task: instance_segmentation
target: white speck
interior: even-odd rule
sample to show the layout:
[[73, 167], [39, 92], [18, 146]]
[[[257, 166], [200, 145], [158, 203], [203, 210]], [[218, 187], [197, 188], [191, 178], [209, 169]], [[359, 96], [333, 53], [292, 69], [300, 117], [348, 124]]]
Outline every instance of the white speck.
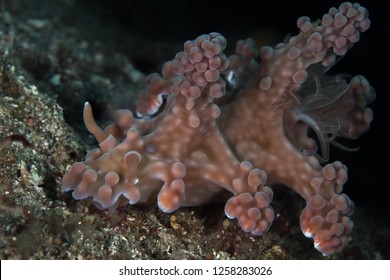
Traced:
[[52, 76], [50, 80], [51, 84], [55, 86], [57, 86], [61, 84], [61, 76], [60, 74], [56, 74]]

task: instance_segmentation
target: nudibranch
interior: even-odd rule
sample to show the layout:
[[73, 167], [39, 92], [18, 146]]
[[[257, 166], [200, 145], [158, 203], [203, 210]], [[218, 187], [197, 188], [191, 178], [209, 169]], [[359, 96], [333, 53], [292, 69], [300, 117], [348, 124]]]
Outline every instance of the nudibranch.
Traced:
[[363, 76], [350, 77], [343, 75], [327, 76], [326, 72], [360, 39], [360, 33], [368, 29], [370, 24], [367, 10], [359, 5], [346, 2], [338, 8], [332, 8], [318, 21], [313, 22], [307, 17], [298, 18], [299, 34], [274, 47], [262, 47], [258, 52], [252, 39], [238, 41], [235, 54], [229, 57], [223, 52], [226, 47], [226, 39], [219, 33], [204, 34], [192, 41], [185, 42], [183, 51], [179, 52], [173, 60], [165, 63], [161, 74], [148, 75], [146, 89], [140, 93], [135, 117], [130, 110], [122, 109], [115, 112], [114, 123], [102, 129], [95, 122], [90, 103], [84, 105], [84, 123], [99, 143], [99, 147], [89, 151], [83, 162], [76, 162], [63, 179], [64, 191], [72, 191], [75, 199], [91, 198], [98, 208], [113, 211], [120, 205], [157, 203], [162, 212], [170, 213], [181, 207], [225, 202], [225, 213], [231, 219], [237, 219], [243, 230], [258, 236], [268, 231], [275, 217], [271, 204], [273, 197], [272, 184], [282, 184], [291, 188], [306, 200], [307, 204], [300, 217], [300, 226], [305, 235], [314, 239], [315, 248], [326, 256], [338, 252], [346, 245], [353, 226], [351, 216], [355, 205], [342, 191], [347, 178], [347, 168], [339, 161], [323, 165], [329, 158], [329, 144], [337, 144], [338, 137], [355, 138], [368, 130], [374, 113], [366, 106], [375, 99], [375, 92]]

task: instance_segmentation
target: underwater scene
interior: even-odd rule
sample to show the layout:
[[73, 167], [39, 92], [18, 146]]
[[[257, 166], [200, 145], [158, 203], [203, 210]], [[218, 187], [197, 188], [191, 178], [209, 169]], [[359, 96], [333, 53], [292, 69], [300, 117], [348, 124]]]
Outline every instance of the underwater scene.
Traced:
[[389, 160], [387, 133], [389, 129], [387, 66], [390, 62], [383, 42], [390, 29], [385, 5], [377, 2], [311, 1], [278, 2], [274, 1], [241, 1], [231, 4], [222, 1], [40, 0], [0, 0], [0, 259], [121, 260], [133, 259], [196, 260], [238, 260], [242, 259], [293, 260], [378, 260], [390, 258], [390, 240], [389, 205], [387, 196]]

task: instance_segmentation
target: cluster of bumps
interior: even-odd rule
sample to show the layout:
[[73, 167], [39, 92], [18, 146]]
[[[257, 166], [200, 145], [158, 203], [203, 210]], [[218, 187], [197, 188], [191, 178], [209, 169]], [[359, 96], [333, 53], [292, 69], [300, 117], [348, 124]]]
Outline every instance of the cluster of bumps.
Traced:
[[[282, 184], [293, 189], [308, 202], [300, 217], [301, 229], [305, 235], [314, 239], [315, 248], [326, 256], [338, 252], [346, 245], [353, 226], [350, 216], [353, 212], [354, 204], [342, 191], [347, 178], [347, 168], [339, 161], [322, 165], [328, 158], [330, 144], [341, 145], [336, 142], [338, 137], [355, 138], [368, 130], [373, 114], [366, 106], [375, 99], [375, 92], [364, 77], [326, 76], [325, 72], [359, 40], [360, 34], [370, 26], [367, 10], [359, 5], [346, 2], [330, 10], [320, 21], [312, 22], [306, 16], [298, 19], [299, 34], [274, 47], [262, 47], [258, 52], [252, 39], [238, 41], [235, 54], [229, 57], [223, 53], [227, 40], [218, 33], [211, 33], [185, 43], [183, 51], [178, 53], [174, 59], [164, 64], [161, 74], [149, 74], [146, 89], [141, 92], [137, 104], [137, 117], [129, 110], [124, 109], [116, 111], [113, 124], [103, 129], [95, 123], [90, 103], [84, 105], [84, 123], [99, 143], [99, 147], [89, 151], [83, 162], [76, 162], [63, 179], [64, 191], [72, 191], [75, 199], [91, 198], [98, 208], [114, 211], [119, 206], [129, 204], [149, 204], [156, 201], [162, 211], [169, 213], [181, 207], [225, 202], [225, 214], [232, 219], [236, 218], [244, 231], [260, 235], [269, 229], [274, 219], [272, 184]], [[315, 131], [317, 141], [309, 136], [309, 131]]]

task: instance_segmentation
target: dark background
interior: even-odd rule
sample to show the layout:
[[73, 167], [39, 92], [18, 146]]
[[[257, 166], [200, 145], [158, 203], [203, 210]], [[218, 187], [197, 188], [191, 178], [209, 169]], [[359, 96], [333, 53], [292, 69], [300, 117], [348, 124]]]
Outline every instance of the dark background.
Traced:
[[[143, 43], [142, 52], [150, 48], [150, 56], [138, 55], [137, 51], [131, 51], [129, 55], [136, 67], [146, 73], [158, 71], [163, 62], [172, 58], [186, 40], [195, 39], [198, 35], [216, 31], [222, 33], [228, 40], [228, 52], [233, 50], [236, 40], [253, 36], [260, 47], [264, 44], [274, 45], [284, 39], [287, 34], [297, 34], [296, 19], [301, 16], [308, 16], [313, 20], [319, 18], [333, 6], [337, 6], [344, 1], [236, 1], [229, 4], [225, 1], [167, 1], [85, 0], [84, 4], [91, 9], [96, 9], [104, 22], [118, 22], [126, 33], [121, 40], [130, 40], [136, 37]], [[361, 39], [330, 72], [335, 73], [349, 73], [353, 75], [361, 74], [365, 76], [378, 93], [375, 102], [370, 106], [374, 112], [374, 119], [370, 131], [358, 139], [350, 143], [352, 147], [360, 146], [359, 152], [347, 152], [332, 148], [331, 153], [331, 161], [340, 160], [348, 166], [349, 178], [344, 190], [355, 202], [357, 207], [361, 207], [385, 218], [389, 212], [389, 200], [386, 194], [389, 188], [388, 176], [390, 172], [389, 159], [389, 140], [387, 135], [389, 116], [389, 58], [390, 52], [389, 47], [385, 42], [390, 33], [389, 15], [384, 1], [359, 1], [361, 5], [369, 9], [371, 28], [361, 35]]]

